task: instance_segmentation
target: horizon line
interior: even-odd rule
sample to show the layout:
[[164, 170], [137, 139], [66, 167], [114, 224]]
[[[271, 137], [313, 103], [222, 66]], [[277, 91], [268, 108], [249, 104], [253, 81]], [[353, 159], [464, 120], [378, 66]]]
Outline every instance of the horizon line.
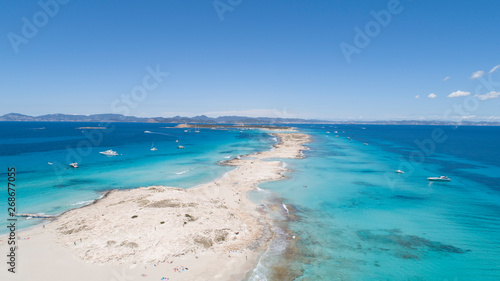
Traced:
[[[191, 116], [183, 116], [179, 115], [168, 117], [157, 116], [155, 117], [141, 117], [133, 115], [127, 115], [115, 113], [78, 114], [57, 113], [53, 113], [38, 115], [30, 115], [12, 112], [0, 116], [0, 118], [9, 115], [19, 115], [34, 118], [39, 118], [45, 116], [55, 115], [78, 116], [84, 116], [113, 115], [131, 118], [146, 119], [151, 119], [162, 118], [166, 119], [179, 118], [187, 118], [191, 119], [199, 117], [204, 117], [212, 119], [227, 117], [232, 117], [254, 119], [269, 119], [294, 120], [335, 123], [336, 122], [343, 122], [362, 123], [366, 122], [370, 123], [377, 122], [413, 122], [428, 123], [432, 122], [443, 123], [454, 123], [452, 124], [461, 123], [500, 123], [500, 117], [486, 119], [466, 120], [473, 118], [447, 119], [407, 119], [403, 118], [399, 119], [353, 119], [332, 119], [289, 117], [281, 117], [277, 116], [273, 117], [269, 117], [263, 116], [255, 117], [240, 115], [224, 115], [213, 117], [202, 114]], [[37, 120], [0, 120], [0, 121], [5, 122], [11, 121], [16, 122], [16, 121], [27, 122], [31, 121], [36, 122], [41, 122], [46, 120], [39, 121]], [[62, 120], [60, 121], [46, 121], [48, 122], [79, 122], [77, 121], [66, 121]], [[81, 121], [84, 122], [100, 122], [98, 121]]]

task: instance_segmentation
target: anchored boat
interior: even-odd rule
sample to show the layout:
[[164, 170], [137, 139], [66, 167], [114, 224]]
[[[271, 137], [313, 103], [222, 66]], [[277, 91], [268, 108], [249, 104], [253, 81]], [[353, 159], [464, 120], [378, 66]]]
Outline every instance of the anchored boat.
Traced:
[[430, 181], [437, 181], [444, 182], [451, 181], [451, 179], [446, 176], [441, 176], [439, 177], [432, 177], [426, 178]]
[[111, 150], [102, 151], [104, 152], [98, 152], [101, 154], [108, 156], [115, 156], [119, 154], [117, 152], [110, 149]]

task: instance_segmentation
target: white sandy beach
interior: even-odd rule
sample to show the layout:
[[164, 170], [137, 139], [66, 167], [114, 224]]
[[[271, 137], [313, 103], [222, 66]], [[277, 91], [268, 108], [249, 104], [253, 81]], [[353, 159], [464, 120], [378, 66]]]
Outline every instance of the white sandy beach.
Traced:
[[[280, 161], [266, 161], [270, 158], [301, 158], [305, 143], [309, 141], [309, 135], [294, 133], [275, 133], [281, 142], [270, 150], [227, 161], [223, 164], [238, 167], [217, 180], [189, 189], [158, 186], [143, 187], [131, 190], [111, 191], [102, 199], [91, 205], [64, 213], [51, 223], [18, 233], [20, 237], [16, 273], [10, 273], [5, 269], [0, 271], [0, 280], [100, 280], [104, 281], [147, 280], [160, 280], [164, 277], [172, 280], [242, 280], [255, 266], [270, 237], [268, 219], [259, 207], [247, 198], [247, 192], [256, 188], [259, 183], [266, 181], [280, 180], [286, 170]], [[7, 252], [6, 237], [2, 236], [0, 240], [2, 254]]]

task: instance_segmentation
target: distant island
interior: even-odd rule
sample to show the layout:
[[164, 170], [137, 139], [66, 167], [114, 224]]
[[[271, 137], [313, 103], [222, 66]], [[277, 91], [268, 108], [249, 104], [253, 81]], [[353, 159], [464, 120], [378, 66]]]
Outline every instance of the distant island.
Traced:
[[32, 116], [15, 113], [11, 113], [0, 116], [0, 121], [48, 122], [126, 122], [149, 123], [173, 123], [180, 124], [184, 123], [199, 124], [234, 124], [238, 125], [247, 124], [260, 124], [264, 125], [289, 124], [338, 124], [383, 125], [460, 125], [483, 126], [500, 126], [500, 122], [496, 121], [487, 122], [485, 121], [464, 121], [458, 122], [433, 120], [429, 121], [415, 120], [397, 120], [363, 121], [359, 120], [355, 121], [338, 121], [311, 119], [288, 118], [230, 116], [210, 117], [203, 115], [188, 117], [177, 116], [173, 117], [143, 117], [127, 116], [120, 114], [103, 114], [81, 115], [59, 114], [50, 114], [38, 116]]
[[230, 128], [245, 129], [252, 128], [276, 130], [276, 129], [285, 130], [294, 130], [294, 128], [293, 127], [283, 126], [279, 126], [265, 125], [261, 124], [257, 125], [245, 124], [241, 125], [223, 124], [189, 124], [181, 123], [183, 124], [179, 124], [174, 127], [162, 127], [165, 128], [200, 128], [221, 129], [232, 129]]

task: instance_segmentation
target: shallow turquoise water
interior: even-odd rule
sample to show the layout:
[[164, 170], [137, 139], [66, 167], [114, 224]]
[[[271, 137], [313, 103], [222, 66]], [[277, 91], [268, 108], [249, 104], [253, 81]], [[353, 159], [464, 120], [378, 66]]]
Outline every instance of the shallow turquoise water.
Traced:
[[[187, 132], [183, 129], [161, 128], [173, 124], [149, 124], [119, 123], [107, 124], [114, 129], [104, 130], [94, 130], [76, 129], [80, 127], [96, 127], [98, 123], [48, 123], [2, 122], [0, 140], [0, 161], [3, 170], [11, 166], [16, 166], [17, 213], [31, 213], [58, 214], [72, 208], [82, 206], [101, 196], [102, 192], [111, 189], [123, 189], [154, 185], [161, 185], [188, 188], [215, 179], [232, 168], [215, 163], [237, 156], [267, 149], [274, 143], [273, 137], [264, 132], [249, 130], [222, 130], [200, 129], [200, 133], [195, 133], [192, 129]], [[4, 210], [0, 214], [0, 221], [7, 222], [7, 196], [6, 191], [0, 194], [0, 204]], [[22, 228], [39, 223], [38, 219], [20, 219], [18, 226]], [[116, 150], [121, 155], [110, 157], [98, 153], [108, 149]], [[68, 164], [75, 161], [79, 162], [79, 169], [70, 168]], [[153, 142], [158, 151], [150, 151]], [[176, 149], [180, 143], [186, 149]], [[6, 233], [2, 227], [0, 233]]]
[[[436, 146], [435, 152], [427, 156], [423, 163], [411, 162], [411, 171], [401, 175], [394, 172], [404, 163], [405, 157], [419, 148], [393, 134], [384, 135], [381, 130], [389, 130], [381, 126], [370, 126], [362, 130], [358, 127], [302, 128], [313, 136], [314, 142], [310, 143], [305, 159], [295, 160], [285, 160], [292, 171], [285, 181], [260, 184], [261, 188], [272, 191], [283, 198], [283, 202], [295, 208], [298, 219], [290, 222], [289, 226], [299, 238], [297, 245], [300, 251], [300, 258], [289, 267], [303, 271], [298, 280], [500, 280], [500, 198], [498, 181], [500, 166], [493, 157], [481, 163], [477, 153], [498, 153], [498, 147], [492, 142], [494, 151], [478, 151], [492, 148], [478, 140], [476, 151], [469, 151], [470, 157], [462, 151], [451, 154], [445, 142]], [[454, 181], [446, 183], [429, 183], [425, 178], [442, 174], [449, 176]], [[490, 139], [499, 140], [499, 127], [485, 132]], [[347, 131], [335, 139], [333, 132], [341, 129]], [[455, 131], [447, 132], [450, 137], [461, 138], [460, 134]], [[459, 148], [460, 139], [453, 139], [453, 144]], [[417, 136], [422, 139], [427, 134], [422, 132]], [[349, 141], [345, 136], [351, 136], [353, 140]]]
[[[250, 193], [250, 197], [257, 201], [282, 201], [297, 218], [287, 221], [288, 215], [283, 207], [274, 217], [278, 220], [276, 231], [281, 233], [261, 261], [256, 280], [265, 280], [273, 263], [280, 260], [290, 234], [278, 226], [284, 221], [296, 236], [299, 255], [288, 267], [300, 273], [295, 280], [500, 280], [500, 148], [500, 127], [442, 127], [448, 140], [422, 148], [416, 144], [430, 138], [435, 126], [355, 126], [301, 125], [300, 130], [314, 136], [304, 159], [282, 159], [290, 170], [286, 180], [261, 184], [262, 190]], [[187, 188], [209, 181], [220, 176], [232, 168], [215, 164], [229, 158], [268, 149], [276, 141], [265, 132], [251, 131], [201, 129], [201, 133], [187, 132], [182, 129], [163, 128], [166, 124], [113, 123], [110, 130], [84, 130], [75, 128], [98, 125], [94, 123], [43, 123], [1, 122], [0, 127], [0, 161], [2, 169], [12, 166], [16, 167], [17, 200], [18, 212], [56, 214], [88, 203], [106, 190], [155, 185], [177, 186]], [[453, 182], [429, 184], [426, 177], [448, 175]], [[116, 150], [120, 155], [112, 158], [98, 153], [108, 149]], [[41, 221], [21, 219], [18, 226], [28, 227]], [[7, 210], [6, 192], [1, 192], [0, 198], [2, 209]], [[420, 163], [410, 160], [414, 152], [424, 153]], [[78, 160], [80, 168], [71, 170], [67, 164]], [[102, 133], [102, 140], [92, 143], [98, 132]], [[6, 222], [6, 212], [0, 212], [0, 220]], [[396, 169], [405, 170], [406, 174], [395, 174]], [[181, 150], [175, 148], [179, 143], [187, 148]], [[158, 151], [149, 151], [153, 142]]]

